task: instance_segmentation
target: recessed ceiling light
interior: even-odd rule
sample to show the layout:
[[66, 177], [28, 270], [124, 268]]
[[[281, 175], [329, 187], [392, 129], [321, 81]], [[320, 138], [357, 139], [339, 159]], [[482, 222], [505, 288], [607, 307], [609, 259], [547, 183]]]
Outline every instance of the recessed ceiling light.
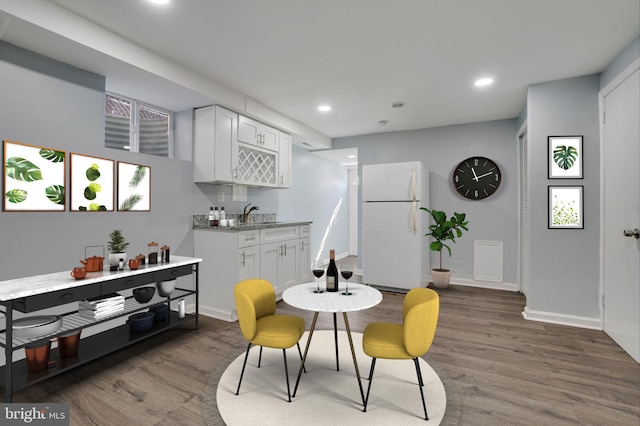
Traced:
[[332, 110], [331, 106], [327, 105], [321, 105], [318, 107], [318, 111], [323, 112], [327, 112]]
[[348, 155], [348, 158], [353, 159], [353, 158], [357, 158], [357, 156], [355, 155]]
[[479, 79], [475, 82], [475, 86], [480, 87], [491, 85], [493, 82], [494, 81], [493, 78], [481, 78], [483, 79]]
[[398, 102], [393, 102], [391, 105], [392, 108], [403, 108], [405, 106], [405, 102], [401, 101], [396, 101]]
[[169, 0], [148, 0], [151, 2], [155, 4], [164, 5], [169, 3]]

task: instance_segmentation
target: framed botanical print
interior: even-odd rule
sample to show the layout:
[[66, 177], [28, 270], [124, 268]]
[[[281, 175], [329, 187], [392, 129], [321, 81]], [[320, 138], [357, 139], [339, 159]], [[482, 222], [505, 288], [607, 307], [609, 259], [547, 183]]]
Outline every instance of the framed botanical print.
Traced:
[[70, 157], [71, 180], [70, 182], [70, 193], [71, 211], [85, 211], [89, 212], [104, 211], [114, 211], [114, 184], [115, 180], [114, 169], [115, 164], [113, 160], [79, 154], [71, 152]]
[[548, 212], [549, 216], [548, 229], [584, 229], [583, 212], [583, 186], [548, 186]]
[[66, 176], [66, 152], [51, 148], [36, 146], [5, 140], [3, 146], [4, 177], [3, 182], [3, 211], [51, 211], [60, 212], [66, 210], [66, 194], [65, 190]]
[[548, 179], [583, 179], [583, 136], [548, 136]]
[[150, 197], [151, 187], [150, 167], [142, 165], [128, 163], [119, 161], [118, 164], [118, 211], [150, 211], [151, 207]]

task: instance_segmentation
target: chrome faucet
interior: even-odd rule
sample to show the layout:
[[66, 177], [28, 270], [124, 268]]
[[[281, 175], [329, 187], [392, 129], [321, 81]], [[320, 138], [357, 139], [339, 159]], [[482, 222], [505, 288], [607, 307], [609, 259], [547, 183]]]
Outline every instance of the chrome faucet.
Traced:
[[246, 223], [247, 223], [250, 213], [255, 210], [259, 210], [259, 208], [260, 207], [256, 206], [251, 207], [248, 211], [247, 208], [253, 203], [250, 203], [246, 205], [243, 210], [243, 222]]

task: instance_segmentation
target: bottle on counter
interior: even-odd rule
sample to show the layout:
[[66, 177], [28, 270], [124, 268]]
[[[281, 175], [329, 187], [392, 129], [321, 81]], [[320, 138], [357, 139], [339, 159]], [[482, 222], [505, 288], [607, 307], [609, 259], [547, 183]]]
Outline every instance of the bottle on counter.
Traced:
[[224, 208], [225, 207], [221, 207], [220, 213], [219, 216], [219, 220], [226, 220], [226, 214]]
[[214, 216], [213, 225], [211, 226], [217, 227], [219, 224], [219, 214], [218, 207], [215, 207], [214, 212]]
[[336, 266], [335, 259], [335, 250], [331, 249], [330, 252], [330, 259], [328, 267], [326, 273], [326, 290], [329, 292], [334, 292], [338, 291], [338, 270]]
[[215, 220], [214, 207], [210, 207], [208, 218], [209, 222], [209, 226], [211, 227], [215, 226], [214, 223]]

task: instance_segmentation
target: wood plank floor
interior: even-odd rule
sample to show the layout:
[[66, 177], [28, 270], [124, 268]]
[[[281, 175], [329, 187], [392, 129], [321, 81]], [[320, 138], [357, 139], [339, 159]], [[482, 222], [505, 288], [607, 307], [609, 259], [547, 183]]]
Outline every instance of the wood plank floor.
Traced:
[[[524, 297], [518, 293], [458, 286], [438, 291], [441, 297], [440, 318], [434, 343], [428, 355], [452, 378], [462, 402], [461, 425], [640, 425], [640, 366], [603, 332], [523, 320]], [[203, 425], [204, 390], [213, 371], [225, 361], [242, 353], [246, 347], [237, 324], [201, 317], [200, 330], [175, 329], [23, 390], [15, 394], [14, 402], [70, 402], [71, 425]], [[362, 331], [370, 321], [400, 321], [403, 294], [384, 292], [383, 302], [374, 308], [348, 315], [352, 331]], [[293, 313], [305, 317], [309, 328], [313, 314], [299, 311], [279, 302], [278, 313]], [[317, 328], [332, 329], [332, 315], [320, 314]], [[338, 327], [344, 329], [342, 318], [338, 315]]]

